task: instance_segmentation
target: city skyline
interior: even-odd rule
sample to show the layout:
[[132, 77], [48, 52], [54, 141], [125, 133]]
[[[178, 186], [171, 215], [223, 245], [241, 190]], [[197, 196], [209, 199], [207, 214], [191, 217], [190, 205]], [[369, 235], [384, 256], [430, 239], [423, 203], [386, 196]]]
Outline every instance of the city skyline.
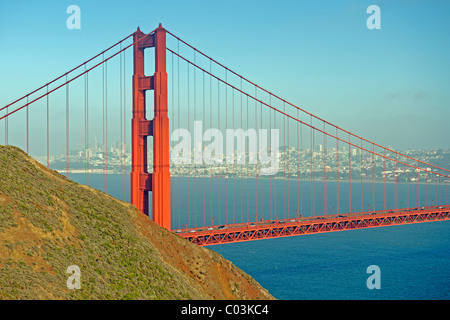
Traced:
[[[301, 176], [310, 178], [312, 171], [314, 178], [334, 180], [338, 172], [340, 181], [348, 179], [349, 157], [348, 147], [344, 146], [340, 147], [337, 153], [335, 147], [324, 149], [322, 144], [316, 144], [312, 154], [310, 148], [304, 148], [300, 151], [294, 146], [280, 148], [278, 152], [278, 171], [274, 174], [265, 175], [267, 178], [285, 176], [296, 178]], [[88, 151], [88, 158], [85, 157], [84, 148], [76, 150], [71, 150], [69, 158], [69, 172], [85, 173], [85, 160], [88, 160], [90, 173], [117, 173], [131, 172], [131, 154], [129, 150], [124, 154], [119, 142], [113, 141], [108, 149], [106, 170], [105, 153], [102, 146], [92, 146]], [[403, 174], [403, 182], [407, 177], [408, 181], [425, 180], [429, 179], [426, 172], [437, 171], [434, 167], [425, 167], [421, 170], [399, 165], [398, 168], [388, 160], [385, 164], [382, 157], [364, 153], [362, 155], [357, 148], [350, 148], [351, 171], [356, 173], [359, 178], [361, 173], [364, 180], [373, 178], [378, 181], [383, 180], [392, 180]], [[241, 177], [254, 176], [265, 177], [259, 173], [263, 165], [259, 163], [253, 164], [249, 162], [251, 155], [245, 154], [243, 164], [238, 164], [239, 154], [235, 149], [232, 163], [227, 163], [226, 155], [222, 155], [222, 162], [215, 165], [203, 163], [174, 164], [171, 160], [170, 166], [171, 176], [232, 176]], [[430, 164], [440, 166], [442, 162], [446, 163], [450, 161], [450, 149], [444, 149], [424, 150], [420, 149], [404, 150], [405, 155]], [[49, 159], [50, 167], [62, 173], [66, 173], [67, 157], [65, 153], [57, 155], [51, 155]], [[151, 148], [148, 152], [149, 171], [151, 171], [153, 153]], [[47, 156], [33, 156], [45, 166], [47, 160]], [[192, 149], [191, 158], [194, 159], [194, 149]], [[341, 164], [335, 162], [338, 157]], [[174, 151], [171, 146], [170, 152]]]

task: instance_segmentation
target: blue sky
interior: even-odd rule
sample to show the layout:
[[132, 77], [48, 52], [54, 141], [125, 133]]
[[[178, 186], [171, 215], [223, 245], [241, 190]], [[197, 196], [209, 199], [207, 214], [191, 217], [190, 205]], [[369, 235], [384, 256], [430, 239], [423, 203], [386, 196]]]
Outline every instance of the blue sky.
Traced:
[[[450, 148], [450, 89], [450, 38], [449, 1], [364, 0], [332, 1], [229, 1], [87, 1], [75, 0], [71, 1], [29, 1], [1, 2], [0, 7], [0, 105], [4, 105], [73, 67], [141, 27], [144, 32], [149, 32], [161, 22], [164, 27], [261, 86], [328, 121], [380, 144], [400, 149], [411, 148]], [[70, 30], [66, 28], [67, 6], [77, 4], [81, 10], [81, 30]], [[367, 6], [377, 4], [381, 10], [381, 30], [370, 30], [366, 28]]]

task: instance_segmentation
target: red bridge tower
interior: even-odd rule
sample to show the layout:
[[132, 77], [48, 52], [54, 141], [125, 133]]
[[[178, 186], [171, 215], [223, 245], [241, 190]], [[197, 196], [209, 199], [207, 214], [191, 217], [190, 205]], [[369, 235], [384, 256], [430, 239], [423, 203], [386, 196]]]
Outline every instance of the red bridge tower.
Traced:
[[[169, 230], [171, 229], [170, 214], [170, 183], [169, 160], [169, 130], [168, 107], [166, 62], [166, 31], [160, 24], [153, 34], [146, 35], [138, 29], [133, 35], [134, 63], [133, 86], [132, 149], [131, 194], [131, 203], [137, 207], [143, 214], [149, 215], [149, 191], [152, 191], [152, 218], [157, 224]], [[144, 48], [155, 47], [155, 74], [151, 76], [144, 76]], [[146, 120], [145, 90], [154, 90], [154, 120]], [[147, 136], [153, 136], [153, 173], [147, 173]]]

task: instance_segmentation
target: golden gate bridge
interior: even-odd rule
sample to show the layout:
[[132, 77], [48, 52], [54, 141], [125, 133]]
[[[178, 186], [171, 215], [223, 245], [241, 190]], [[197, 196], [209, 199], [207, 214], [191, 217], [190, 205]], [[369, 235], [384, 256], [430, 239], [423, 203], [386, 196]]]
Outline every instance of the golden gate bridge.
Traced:
[[[20, 129], [25, 138], [17, 144], [30, 153], [30, 146], [44, 148], [49, 169], [53, 139], [64, 137], [66, 156], [66, 176], [70, 176], [70, 146], [75, 141], [84, 147], [84, 183], [89, 185], [92, 131], [102, 129], [102, 151], [103, 191], [108, 192], [110, 133], [120, 136], [121, 198], [126, 198], [128, 176], [130, 183], [130, 200], [140, 211], [149, 216], [159, 225], [199, 245], [210, 245], [317, 233], [445, 220], [449, 219], [449, 170], [385, 147], [329, 122], [265, 89], [214, 59], [160, 25], [156, 29], [146, 34], [139, 29], [91, 58], [0, 109], [0, 120], [3, 124], [5, 145], [9, 144], [11, 131]], [[153, 100], [154, 118], [147, 119], [147, 100]], [[131, 172], [127, 172], [126, 153], [131, 144]], [[276, 169], [267, 172], [267, 163], [257, 159], [269, 159]], [[33, 128], [34, 121], [41, 122], [42, 128]], [[149, 173], [149, 153], [153, 169]], [[149, 57], [155, 63], [145, 64]], [[14, 128], [10, 128], [10, 120], [15, 122]], [[132, 67], [126, 65], [131, 57]], [[181, 178], [183, 170], [189, 174]]]

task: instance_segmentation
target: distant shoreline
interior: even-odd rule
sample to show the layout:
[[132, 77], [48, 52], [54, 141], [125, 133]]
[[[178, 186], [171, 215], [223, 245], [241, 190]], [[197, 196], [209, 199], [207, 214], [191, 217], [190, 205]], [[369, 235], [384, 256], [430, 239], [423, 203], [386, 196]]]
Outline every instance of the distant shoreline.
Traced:
[[[260, 176], [249, 176], [248, 179], [256, 180], [285, 180], [292, 181], [309, 182], [311, 181], [310, 177], [301, 179], [299, 179], [296, 177], [282, 177], [278, 176], [276, 177]], [[234, 180], [232, 175], [225, 176], [212, 175], [173, 175], [172, 173], [171, 178], [206, 178], [223, 179]], [[104, 175], [103, 169], [91, 169], [86, 172], [86, 171], [82, 169], [76, 170], [69, 170], [69, 179], [71, 174], [86, 174], [84, 173]], [[365, 178], [361, 181], [364, 183], [378, 183], [395, 184], [396, 182], [391, 180], [385, 180], [376, 179], [374, 180]], [[421, 184], [431, 184], [435, 185], [437, 183], [434, 181], [427, 182], [425, 181], [408, 181], [408, 185]], [[122, 172], [112, 171], [110, 170], [104, 174], [110, 175], [120, 175]], [[54, 170], [63, 175], [66, 175], [67, 171], [65, 170]], [[352, 181], [352, 183], [361, 183], [360, 176]], [[234, 176], [235, 179], [240, 179], [247, 180], [247, 177], [243, 176]], [[328, 182], [337, 182], [337, 179], [329, 179], [325, 180]], [[398, 184], [406, 184], [406, 181], [397, 181], [397, 185]], [[314, 182], [323, 182], [323, 179], [315, 179]], [[348, 180], [339, 180], [340, 183], [348, 183]], [[444, 180], [440, 184], [445, 185], [446, 181]], [[126, 175], [130, 175], [130, 171], [126, 171]], [[450, 183], [450, 179], [446, 182]]]

